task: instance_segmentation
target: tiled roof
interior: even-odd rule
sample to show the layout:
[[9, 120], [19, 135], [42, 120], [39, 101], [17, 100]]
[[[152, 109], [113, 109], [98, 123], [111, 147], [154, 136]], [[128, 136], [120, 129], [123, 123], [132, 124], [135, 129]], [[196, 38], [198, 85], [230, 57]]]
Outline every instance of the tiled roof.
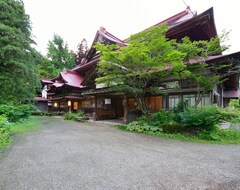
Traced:
[[43, 97], [34, 97], [34, 100], [41, 101], [47, 101], [49, 100]]
[[114, 91], [108, 88], [100, 88], [98, 89], [93, 89], [83, 92], [82, 95], [89, 95], [107, 93], [112, 92]]
[[40, 78], [40, 79], [43, 83], [47, 83], [51, 84], [55, 82], [51, 81], [51, 79], [44, 78]]
[[75, 87], [79, 87], [79, 88], [83, 86], [81, 84], [84, 78], [84, 77], [79, 74], [78, 73], [74, 71], [66, 70], [67, 71], [62, 71], [60, 74], [66, 85], [72, 86]]
[[173, 16], [168, 18], [168, 19], [162, 21], [154, 25], [157, 26], [161, 26], [163, 23], [167, 23], [170, 28], [173, 26], [175, 26], [180, 23], [184, 22], [192, 18], [196, 15], [196, 12], [192, 12], [189, 8], [188, 6], [187, 9]]
[[60, 82], [56, 82], [52, 84], [54, 85], [52, 86], [58, 87], [56, 88], [63, 86], [65, 84]]

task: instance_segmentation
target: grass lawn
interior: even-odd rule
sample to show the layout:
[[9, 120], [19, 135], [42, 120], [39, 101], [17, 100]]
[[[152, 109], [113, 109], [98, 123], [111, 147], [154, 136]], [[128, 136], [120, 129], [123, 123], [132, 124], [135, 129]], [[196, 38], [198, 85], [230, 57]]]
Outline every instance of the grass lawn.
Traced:
[[[230, 130], [224, 129], [226, 130], [220, 130], [219, 132], [215, 133], [212, 134], [212, 138], [211, 140], [203, 139], [199, 136], [192, 136], [184, 134], [180, 134], [180, 133], [175, 134], [161, 133], [163, 132], [158, 133], [147, 131], [142, 132], [142, 134], [144, 134], [148, 135], [162, 138], [166, 138], [178, 140], [185, 141], [195, 142], [211, 144], [240, 144], [240, 131], [238, 130]], [[140, 132], [135, 131], [131, 131], [127, 130], [127, 126], [125, 125], [117, 125], [116, 127], [119, 129], [127, 132], [140, 133]]]
[[1, 141], [1, 138], [0, 141], [0, 159], [2, 158], [1, 151], [2, 153], [4, 149], [12, 144], [13, 140], [13, 139], [12, 135], [22, 133], [32, 132], [40, 130], [40, 126], [39, 122], [36, 117], [30, 117], [29, 119], [22, 122], [13, 123], [12, 122], [10, 126], [11, 130], [11, 135], [8, 139], [7, 141]]
[[40, 129], [40, 126], [38, 121], [36, 117], [29, 117], [31, 118], [23, 122], [21, 122], [13, 123], [11, 127], [11, 134], [14, 134], [23, 133], [37, 131]]

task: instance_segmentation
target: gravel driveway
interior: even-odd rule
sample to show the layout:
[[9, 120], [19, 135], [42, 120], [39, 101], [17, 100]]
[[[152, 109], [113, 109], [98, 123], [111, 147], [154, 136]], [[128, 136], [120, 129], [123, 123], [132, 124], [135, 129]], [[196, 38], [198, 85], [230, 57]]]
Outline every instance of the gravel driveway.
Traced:
[[64, 189], [69, 190], [101, 190], [123, 190], [127, 189], [132, 190], [147, 190], [154, 189], [158, 190], [201, 189], [232, 190], [240, 189], [240, 145], [214, 145], [184, 142], [153, 137], [137, 134], [124, 132], [108, 126], [101, 126], [87, 123], [85, 124], [67, 121], [60, 119], [43, 117], [39, 119], [43, 126], [41, 131], [32, 133], [17, 135], [15, 142], [12, 147], [5, 152], [5, 156], [0, 162], [0, 189], [3, 190], [48, 190], [52, 189], [56, 190], [60, 190]]

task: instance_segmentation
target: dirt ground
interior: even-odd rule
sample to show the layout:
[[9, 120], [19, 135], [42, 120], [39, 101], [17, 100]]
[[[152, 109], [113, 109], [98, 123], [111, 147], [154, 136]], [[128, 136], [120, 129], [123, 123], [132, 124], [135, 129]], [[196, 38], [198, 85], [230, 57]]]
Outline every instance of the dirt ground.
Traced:
[[126, 132], [118, 130], [113, 127], [96, 125], [92, 123], [79, 123], [51, 117], [41, 117], [40, 120], [42, 127], [40, 131], [15, 136], [15, 141], [12, 147], [5, 151], [3, 159], [0, 160], [0, 190], [50, 190], [48, 189], [58, 190], [66, 189], [67, 190], [105, 190], [110, 189], [129, 190], [176, 190], [199, 190], [203, 189], [228, 190], [236, 190], [240, 189], [240, 145], [220, 145], [193, 143], [159, 138]]

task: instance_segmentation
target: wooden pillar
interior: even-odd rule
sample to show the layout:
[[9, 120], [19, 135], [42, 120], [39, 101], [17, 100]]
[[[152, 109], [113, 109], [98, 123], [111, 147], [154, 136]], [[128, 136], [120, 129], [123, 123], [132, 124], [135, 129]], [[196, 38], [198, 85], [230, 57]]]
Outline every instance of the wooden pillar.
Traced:
[[95, 94], [94, 99], [94, 106], [93, 119], [95, 122], [97, 119], [97, 98]]
[[129, 122], [127, 121], [128, 111], [127, 99], [127, 96], [125, 93], [123, 101], [124, 113], [123, 123], [127, 124], [125, 123]]

